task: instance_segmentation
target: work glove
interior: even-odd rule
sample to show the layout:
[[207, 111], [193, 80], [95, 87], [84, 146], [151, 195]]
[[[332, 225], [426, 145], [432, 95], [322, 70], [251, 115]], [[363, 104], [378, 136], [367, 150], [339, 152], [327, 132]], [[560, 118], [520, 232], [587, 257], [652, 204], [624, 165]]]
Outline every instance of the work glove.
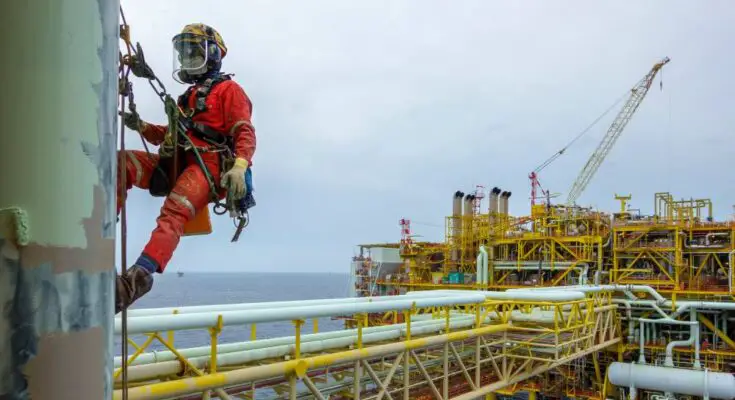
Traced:
[[220, 183], [222, 187], [227, 188], [229, 192], [233, 197], [235, 199], [240, 199], [244, 197], [247, 191], [247, 185], [245, 181], [245, 173], [249, 165], [248, 161], [242, 158], [237, 158], [232, 168], [223, 175]]
[[146, 123], [141, 120], [137, 112], [133, 113], [125, 112], [119, 113], [123, 118], [123, 122], [128, 129], [135, 131], [140, 132], [145, 129]]

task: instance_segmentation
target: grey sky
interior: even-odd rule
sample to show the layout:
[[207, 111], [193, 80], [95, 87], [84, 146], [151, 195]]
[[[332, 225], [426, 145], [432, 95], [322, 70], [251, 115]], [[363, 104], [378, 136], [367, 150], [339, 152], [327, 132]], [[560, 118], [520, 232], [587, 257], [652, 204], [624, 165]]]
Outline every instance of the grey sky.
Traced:
[[[618, 207], [613, 194], [633, 194], [632, 207], [651, 212], [654, 191], [670, 191], [677, 197], [712, 197], [718, 219], [730, 215], [735, 196], [731, 178], [733, 114], [735, 12], [730, 1], [589, 2], [585, 1], [280, 1], [240, 1], [122, 0], [134, 40], [142, 43], [150, 64], [175, 96], [185, 89], [171, 79], [172, 62], [171, 37], [188, 22], [205, 22], [221, 32], [229, 50], [222, 69], [233, 74], [252, 99], [258, 145], [253, 164], [257, 205], [251, 212], [252, 222], [237, 244], [228, 243], [233, 230], [230, 218], [213, 216], [215, 233], [209, 236], [184, 238], [168, 268], [172, 270], [281, 271], [348, 271], [350, 259], [358, 243], [399, 240], [399, 218], [443, 226], [454, 190], [470, 191], [478, 184], [512, 191], [511, 214], [529, 213], [528, 172], [558, 150], [634, 84], [664, 55], [671, 58], [618, 143], [578, 201], [610, 211]], [[575, 177], [609, 125], [617, 108], [540, 175], [542, 185], [565, 196]], [[148, 239], [163, 200], [135, 188], [128, 199], [128, 258], [132, 263]], [[145, 81], [133, 81], [142, 118], [159, 124], [166, 120], [162, 109]], [[444, 228], [415, 224], [414, 231], [429, 240], [443, 240]], [[126, 135], [127, 147], [142, 148], [137, 134]]]

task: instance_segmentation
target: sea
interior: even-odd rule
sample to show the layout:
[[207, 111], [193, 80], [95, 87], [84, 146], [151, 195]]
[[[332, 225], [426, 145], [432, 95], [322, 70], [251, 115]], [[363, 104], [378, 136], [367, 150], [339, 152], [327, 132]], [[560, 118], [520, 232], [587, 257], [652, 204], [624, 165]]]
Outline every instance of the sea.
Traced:
[[[156, 275], [152, 290], [133, 305], [130, 309], [242, 303], [338, 298], [349, 297], [349, 275], [338, 273], [222, 273], [186, 272], [180, 278], [174, 270], [166, 273]], [[210, 345], [209, 334], [205, 329], [174, 332], [174, 344], [177, 349]], [[294, 327], [290, 321], [256, 324], [257, 339], [261, 339], [294, 335]], [[220, 335], [219, 343], [227, 343], [250, 341], [251, 325], [243, 326], [226, 326]], [[344, 321], [328, 318], [322, 318], [317, 321], [319, 333], [342, 329]], [[314, 329], [313, 321], [306, 321], [302, 328], [302, 334], [312, 333]], [[121, 336], [115, 336], [116, 356], [122, 355]], [[129, 335], [138, 344], [142, 344], [147, 337], [140, 335]], [[162, 350], [166, 348], [155, 340], [148, 350]], [[127, 354], [131, 354], [136, 350], [129, 344]]]

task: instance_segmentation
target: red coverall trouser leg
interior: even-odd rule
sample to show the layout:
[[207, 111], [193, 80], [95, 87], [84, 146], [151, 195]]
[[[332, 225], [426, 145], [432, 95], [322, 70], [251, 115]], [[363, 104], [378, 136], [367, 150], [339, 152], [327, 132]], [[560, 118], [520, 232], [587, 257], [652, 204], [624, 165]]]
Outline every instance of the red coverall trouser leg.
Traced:
[[[142, 253], [157, 263], [159, 274], [164, 271], [183, 234], [184, 225], [195, 216], [196, 212], [206, 206], [210, 200], [209, 186], [203, 171], [197, 163], [193, 154], [187, 153], [185, 159], [179, 162], [186, 162], [186, 167], [176, 181], [172, 190], [165, 200], [158, 218], [156, 227]], [[128, 150], [124, 152], [118, 151], [118, 158], [117, 211], [119, 213], [128, 191], [133, 186], [149, 190], [151, 175], [159, 160], [159, 156], [136, 150]], [[219, 156], [215, 153], [200, 153], [214, 180], [215, 185], [219, 180]], [[126, 180], [126, 188], [122, 188], [122, 179], [123, 167]]]

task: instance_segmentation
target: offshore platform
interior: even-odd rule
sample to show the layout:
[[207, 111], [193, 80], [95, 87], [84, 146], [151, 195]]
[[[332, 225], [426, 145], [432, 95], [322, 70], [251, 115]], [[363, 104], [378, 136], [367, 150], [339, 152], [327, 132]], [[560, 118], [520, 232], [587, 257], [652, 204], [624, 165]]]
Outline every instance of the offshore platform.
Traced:
[[[676, 199], [671, 193], [655, 193], [651, 216], [630, 208], [631, 196], [616, 195], [621, 210], [608, 214], [575, 203], [645, 97], [658, 71], [670, 61], [663, 58], [633, 87], [603, 139], [581, 171], [564, 203], [554, 205], [551, 194], [541, 186], [538, 174], [550, 161], [531, 172], [531, 215], [512, 216], [509, 211], [510, 191], [493, 188], [486, 193], [481, 186], [469, 193], [453, 192], [451, 214], [447, 216], [444, 242], [414, 242], [409, 219], [400, 220], [402, 238], [394, 243], [363, 244], [351, 264], [351, 298], [132, 310], [115, 322], [115, 334], [141, 335], [131, 356], [114, 358], [114, 398], [149, 399], [185, 398], [312, 399], [560, 399], [735, 399], [735, 323], [735, 293], [732, 269], [735, 253], [735, 221], [714, 221], [710, 199]], [[204, 330], [210, 338], [207, 345], [191, 348], [176, 348], [175, 337], [178, 330]], [[258, 324], [284, 320], [293, 326], [292, 334], [266, 339], [258, 338]], [[228, 326], [249, 326], [250, 341], [219, 344], [220, 333]], [[344, 330], [320, 333], [317, 320], [327, 317], [345, 320]], [[150, 350], [153, 343], [167, 347], [163, 350]], [[310, 333], [305, 332], [306, 322], [312, 321]]]
[[[509, 191], [454, 193], [443, 243], [414, 242], [408, 220], [403, 220], [400, 242], [362, 245], [351, 265], [355, 295], [351, 298], [138, 309], [113, 316], [115, 243], [116, 99], [120, 94], [118, 40], [129, 33], [118, 19], [118, 0], [34, 1], [8, 4], [3, 30], [15, 39], [5, 43], [18, 66], [2, 93], [0, 130], [27, 133], [1, 136], [0, 175], [5, 189], [0, 195], [0, 399], [69, 400], [126, 399], [499, 399], [726, 399], [735, 399], [734, 283], [735, 222], [712, 220], [712, 203], [706, 199], [677, 200], [669, 193], [654, 193], [654, 212], [647, 216], [628, 208], [632, 196], [617, 196], [622, 209], [611, 214], [576, 205], [576, 201], [648, 91], [657, 72], [669, 59], [658, 62], [632, 90], [620, 113], [577, 180], [565, 204], [554, 204], [537, 179], [541, 167], [530, 174], [532, 193], [530, 216], [511, 216], [508, 205]], [[259, 336], [260, 324], [284, 321], [293, 328], [272, 339]], [[201, 333], [202, 346], [183, 348], [177, 339], [184, 331]], [[344, 319], [344, 330], [321, 332], [317, 321], [324, 318]], [[243, 340], [223, 344], [222, 330], [236, 332]], [[123, 343], [122, 355], [115, 357], [115, 336]], [[17, 168], [32, 163], [20, 176]], [[28, 149], [35, 150], [29, 163]]]

